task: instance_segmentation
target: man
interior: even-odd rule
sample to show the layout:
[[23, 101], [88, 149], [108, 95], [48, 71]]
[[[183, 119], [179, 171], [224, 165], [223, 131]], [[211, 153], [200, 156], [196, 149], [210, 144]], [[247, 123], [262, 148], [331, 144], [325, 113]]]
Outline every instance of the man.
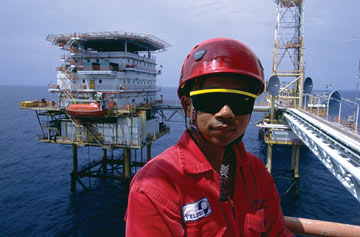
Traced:
[[125, 219], [127, 236], [261, 236], [293, 236], [285, 227], [278, 193], [271, 177], [260, 159], [251, 154], [247, 153], [241, 140], [248, 124], [256, 97], [264, 91], [264, 76], [262, 66], [254, 53], [246, 46], [239, 41], [223, 38], [218, 38], [205, 41], [194, 47], [185, 60], [181, 72], [178, 94], [189, 122], [185, 122], [188, 128], [176, 144], [146, 164], [136, 175], [131, 184], [127, 211]]

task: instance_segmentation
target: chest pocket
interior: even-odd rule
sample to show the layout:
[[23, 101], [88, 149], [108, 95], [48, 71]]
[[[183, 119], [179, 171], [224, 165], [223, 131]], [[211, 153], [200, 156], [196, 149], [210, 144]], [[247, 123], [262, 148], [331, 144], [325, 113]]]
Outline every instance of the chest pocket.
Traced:
[[182, 208], [182, 212], [186, 235], [187, 236], [222, 236], [225, 230], [225, 224], [222, 216], [219, 216], [219, 212], [217, 209], [216, 205], [210, 205], [208, 198], [203, 198], [195, 202], [186, 204]]
[[267, 229], [265, 225], [265, 216], [264, 209], [261, 209], [254, 212], [255, 213], [250, 213], [246, 214], [245, 218], [244, 229], [244, 235], [247, 236], [260, 236], [263, 231], [264, 233]]
[[222, 216], [218, 216], [218, 217], [213, 213], [208, 216], [202, 218], [198, 220], [194, 221], [185, 222], [185, 236], [189, 237], [196, 236], [207, 236], [211, 237], [216, 236], [223, 236], [226, 230], [226, 229], [225, 225], [223, 221], [221, 221], [223, 217]]
[[246, 192], [249, 197], [247, 205], [251, 208], [247, 210], [244, 221], [244, 236], [261, 236], [261, 233], [266, 232], [268, 228], [266, 225], [265, 211], [263, 207], [263, 202], [261, 193], [258, 187], [260, 186], [256, 180], [263, 180], [262, 177], [255, 177], [256, 171], [252, 165], [250, 165], [249, 169], [244, 169], [240, 166], [240, 174], [242, 175], [241, 179], [246, 180], [246, 176], [248, 181], [243, 183], [246, 188]]

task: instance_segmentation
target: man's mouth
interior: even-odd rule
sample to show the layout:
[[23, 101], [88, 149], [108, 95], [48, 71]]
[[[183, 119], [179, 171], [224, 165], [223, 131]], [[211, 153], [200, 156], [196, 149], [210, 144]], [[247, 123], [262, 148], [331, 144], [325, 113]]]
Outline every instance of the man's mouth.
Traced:
[[212, 131], [213, 130], [226, 131], [232, 131], [236, 129], [234, 126], [225, 124], [216, 124], [218, 125], [213, 126], [215, 125], [211, 126]]

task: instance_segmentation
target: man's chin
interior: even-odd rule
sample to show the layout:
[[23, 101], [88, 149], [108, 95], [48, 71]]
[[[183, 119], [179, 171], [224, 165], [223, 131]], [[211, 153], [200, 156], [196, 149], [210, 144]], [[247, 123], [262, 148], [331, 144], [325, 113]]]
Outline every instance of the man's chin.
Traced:
[[213, 139], [208, 142], [215, 146], [219, 148], [226, 148], [230, 143], [231, 145], [232, 140], [228, 140], [228, 141], [224, 139]]

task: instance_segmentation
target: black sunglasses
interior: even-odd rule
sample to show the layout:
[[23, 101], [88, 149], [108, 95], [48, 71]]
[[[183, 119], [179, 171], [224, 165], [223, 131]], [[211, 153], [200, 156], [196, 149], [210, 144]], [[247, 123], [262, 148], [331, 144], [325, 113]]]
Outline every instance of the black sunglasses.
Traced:
[[257, 95], [247, 92], [239, 90], [227, 89], [204, 89], [206, 90], [191, 91], [190, 94], [194, 108], [199, 111], [214, 114], [218, 112], [226, 105], [230, 107], [232, 111], [235, 115], [242, 115], [251, 114], [253, 109], [254, 103]]

